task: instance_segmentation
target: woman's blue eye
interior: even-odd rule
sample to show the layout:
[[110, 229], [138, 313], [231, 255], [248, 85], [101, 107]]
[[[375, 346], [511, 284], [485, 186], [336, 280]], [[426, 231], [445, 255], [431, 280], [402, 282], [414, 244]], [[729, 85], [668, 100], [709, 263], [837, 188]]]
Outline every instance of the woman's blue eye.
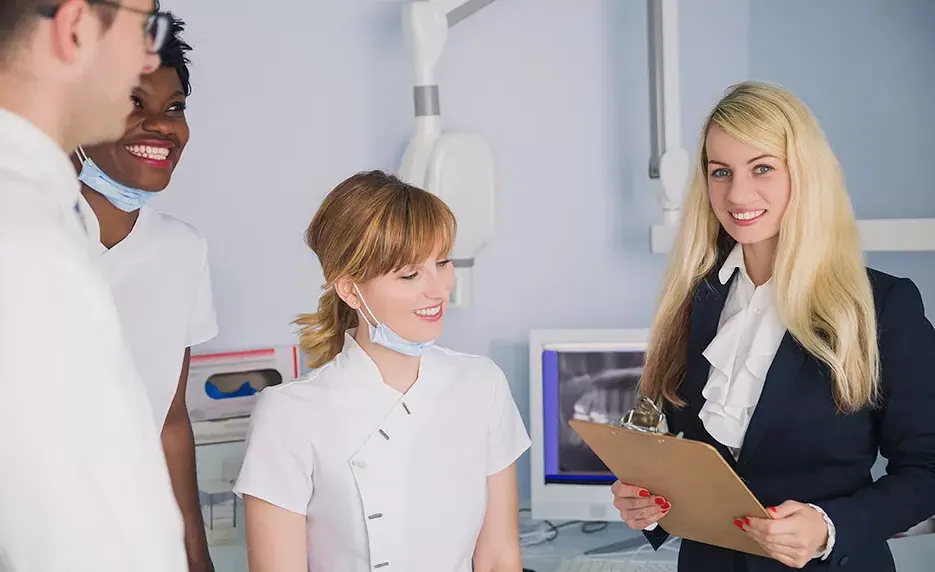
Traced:
[[728, 169], [722, 168], [720, 168], [715, 170], [711, 173], [711, 177], [718, 178], [729, 176], [730, 173]]
[[754, 172], [758, 174], [765, 174], [773, 170], [773, 167], [769, 165], [759, 165], [754, 168]]
[[450, 259], [444, 259], [446, 260], [439, 261], [437, 264], [438, 267], [443, 267], [451, 263]]

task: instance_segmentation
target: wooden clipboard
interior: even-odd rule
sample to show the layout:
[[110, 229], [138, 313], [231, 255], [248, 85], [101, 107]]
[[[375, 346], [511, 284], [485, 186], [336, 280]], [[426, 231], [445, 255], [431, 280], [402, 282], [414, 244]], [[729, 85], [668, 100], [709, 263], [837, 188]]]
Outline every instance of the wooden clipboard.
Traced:
[[770, 518], [766, 510], [717, 451], [709, 444], [668, 435], [646, 433], [622, 427], [570, 419], [569, 424], [621, 482], [645, 488], [655, 495], [662, 496], [671, 503], [671, 509], [658, 523], [670, 534], [686, 539], [765, 557], [770, 557], [751, 537], [734, 524], [735, 519], [752, 516]]

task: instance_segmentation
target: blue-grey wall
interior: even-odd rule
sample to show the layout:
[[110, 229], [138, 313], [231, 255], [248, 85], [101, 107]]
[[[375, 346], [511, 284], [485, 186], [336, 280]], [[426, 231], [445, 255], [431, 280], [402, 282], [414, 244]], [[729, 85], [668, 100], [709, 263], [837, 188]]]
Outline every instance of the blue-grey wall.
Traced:
[[[935, 186], [929, 169], [935, 156], [935, 109], [931, 95], [935, 92], [935, 2], [924, 0], [785, 0], [781, 2], [761, 0], [750, 2], [749, 55], [751, 77], [782, 83], [802, 97], [816, 113], [844, 168], [856, 213], [860, 218], [935, 217]], [[883, 271], [914, 278], [929, 306], [935, 305], [935, 253], [872, 253], [869, 262]]]
[[[534, 328], [628, 328], [648, 325], [665, 259], [649, 253], [649, 226], [660, 219], [655, 182], [646, 178], [649, 139], [645, 0], [499, 0], [453, 29], [439, 68], [442, 113], [447, 128], [481, 132], [495, 149], [498, 180], [496, 234], [477, 259], [473, 308], [450, 311], [442, 343], [457, 349], [492, 356], [506, 372], [521, 410], [528, 417], [527, 335]], [[316, 263], [301, 242], [303, 230], [325, 192], [355, 169], [396, 167], [412, 126], [410, 63], [400, 32], [399, 0], [255, 1], [221, 16], [212, 3], [164, 1], [189, 22], [188, 40], [195, 46], [189, 117], [193, 139], [162, 206], [199, 226], [210, 242], [221, 333], [205, 350], [293, 343], [291, 318], [313, 307], [322, 278]], [[698, 130], [707, 110], [731, 83], [750, 77], [778, 82], [798, 93], [815, 111], [844, 166], [858, 215], [863, 218], [935, 216], [935, 198], [928, 171], [935, 153], [935, 114], [930, 103], [935, 85], [935, 2], [924, 0], [685, 0], [681, 2], [682, 95], [686, 146], [694, 155]], [[915, 279], [930, 306], [935, 304], [935, 253], [871, 255], [873, 266]], [[205, 475], [219, 471], [216, 452], [199, 453]], [[521, 496], [528, 499], [528, 459], [520, 462]]]
[[[750, 0], [749, 59], [751, 78], [780, 82], [803, 98], [817, 115], [845, 171], [854, 207], [859, 218], [935, 217], [935, 190], [929, 170], [935, 151], [935, 111], [931, 103], [935, 85], [935, 2], [924, 0], [786, 0], [782, 1]], [[935, 314], [935, 253], [871, 253], [869, 265], [890, 273], [912, 278], [922, 291], [930, 320]], [[935, 552], [935, 535], [892, 541], [899, 570], [907, 572], [929, 571]], [[874, 471], [876, 477], [882, 474], [886, 463], [881, 459]]]

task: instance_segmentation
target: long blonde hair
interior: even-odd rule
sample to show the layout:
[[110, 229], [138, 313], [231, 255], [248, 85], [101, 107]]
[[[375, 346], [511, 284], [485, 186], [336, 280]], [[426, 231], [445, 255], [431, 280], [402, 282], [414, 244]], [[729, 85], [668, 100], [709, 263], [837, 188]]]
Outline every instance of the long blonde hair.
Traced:
[[293, 323], [299, 325], [299, 345], [309, 360], [310, 367], [319, 367], [331, 360], [343, 349], [344, 333], [358, 323], [357, 313], [339, 297], [333, 286], [340, 278], [348, 278], [360, 284], [409, 265], [420, 263], [437, 252], [447, 255], [453, 244], [456, 232], [456, 220], [448, 206], [435, 195], [402, 182], [395, 177], [380, 170], [355, 174], [334, 188], [326, 197], [313, 218], [306, 232], [306, 243], [319, 259], [326, 280], [316, 313], [300, 315]]
[[693, 296], [717, 263], [723, 259], [732, 240], [725, 241], [724, 232], [710, 204], [707, 185], [706, 134], [713, 125], [745, 144], [784, 160], [790, 173], [791, 195], [780, 226], [773, 276], [779, 315], [795, 341], [830, 371], [836, 407], [848, 413], [876, 403], [879, 393], [880, 366], [874, 300], [852, 207], [846, 190], [843, 173], [815, 117], [800, 99], [779, 87], [758, 82], [744, 82], [733, 86], [708, 115], [700, 135], [699, 156], [683, 206], [683, 213], [650, 335], [641, 392], [652, 399], [663, 399], [678, 407], [686, 405], [676, 392], [686, 372], [689, 325]]

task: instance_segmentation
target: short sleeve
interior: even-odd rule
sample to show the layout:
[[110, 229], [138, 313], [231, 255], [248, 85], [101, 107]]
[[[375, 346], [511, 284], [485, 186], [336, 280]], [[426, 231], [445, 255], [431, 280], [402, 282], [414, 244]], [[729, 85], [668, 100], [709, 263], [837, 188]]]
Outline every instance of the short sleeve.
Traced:
[[204, 251], [204, 257], [199, 277], [197, 281], [188, 328], [188, 347], [192, 347], [208, 341], [216, 336], [218, 332], [218, 327], [213, 299], [213, 294], [206, 245]]
[[251, 417], [250, 429], [247, 436], [245, 458], [233, 492], [239, 496], [249, 495], [295, 513], [306, 515], [313, 491], [313, 451], [309, 435], [305, 433], [299, 417], [293, 414], [288, 396], [277, 394], [275, 387], [261, 392]]
[[519, 458], [530, 446], [530, 441], [527, 431], [512, 395], [508, 381], [502, 372], [497, 366], [492, 364], [494, 383], [492, 398], [490, 421], [488, 431], [488, 476], [495, 474], [507, 468]]

